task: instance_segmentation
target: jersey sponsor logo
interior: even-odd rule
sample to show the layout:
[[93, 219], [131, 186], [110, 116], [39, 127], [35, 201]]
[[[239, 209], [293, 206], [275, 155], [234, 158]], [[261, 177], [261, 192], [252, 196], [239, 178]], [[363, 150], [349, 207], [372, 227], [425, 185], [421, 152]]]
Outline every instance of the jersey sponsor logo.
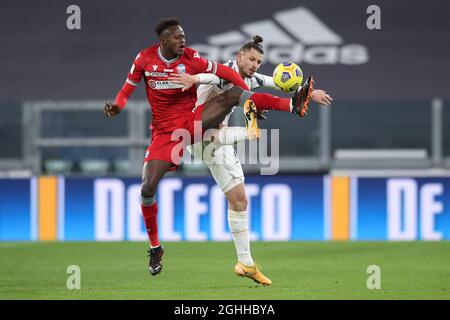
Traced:
[[169, 81], [161, 81], [149, 80], [148, 83], [149, 87], [153, 89], [159, 90], [172, 89], [176, 89], [183, 88], [183, 85], [181, 84], [176, 84]]
[[266, 54], [263, 63], [277, 64], [281, 61], [292, 61], [298, 63], [306, 63], [322, 65], [331, 64], [358, 65], [367, 63], [369, 59], [368, 47], [360, 44], [345, 44], [343, 38], [305, 7], [299, 7], [274, 13], [273, 18], [242, 24], [240, 30], [234, 30], [207, 37], [207, 43], [193, 45], [206, 59], [214, 61], [225, 61], [234, 59], [238, 50], [251, 36], [258, 34], [263, 37]]
[[145, 76], [150, 77], [168, 77], [168, 73], [164, 72], [153, 72], [145, 71]]

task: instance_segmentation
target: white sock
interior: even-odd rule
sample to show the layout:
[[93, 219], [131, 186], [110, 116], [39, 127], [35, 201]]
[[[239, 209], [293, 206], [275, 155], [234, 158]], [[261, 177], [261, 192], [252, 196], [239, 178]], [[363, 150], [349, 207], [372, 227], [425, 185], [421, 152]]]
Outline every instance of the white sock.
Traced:
[[214, 140], [214, 143], [218, 145], [232, 145], [238, 143], [247, 139], [248, 137], [248, 130], [244, 127], [231, 127], [225, 126], [218, 130], [218, 131], [217, 135]]
[[254, 262], [251, 256], [249, 235], [247, 215], [247, 211], [235, 212], [237, 211], [228, 210], [228, 222], [232, 235], [235, 245], [238, 258], [238, 261], [247, 266], [253, 266]]

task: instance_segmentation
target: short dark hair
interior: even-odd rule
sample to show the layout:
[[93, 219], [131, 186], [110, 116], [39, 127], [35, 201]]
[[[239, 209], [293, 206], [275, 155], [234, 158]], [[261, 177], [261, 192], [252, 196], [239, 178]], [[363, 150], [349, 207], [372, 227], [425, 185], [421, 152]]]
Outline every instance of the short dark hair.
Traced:
[[247, 51], [250, 49], [254, 49], [258, 51], [259, 53], [264, 54], [264, 50], [262, 46], [263, 39], [261, 36], [257, 35], [256, 34], [253, 38], [253, 41], [248, 42], [241, 47], [239, 51]]
[[159, 21], [159, 23], [155, 26], [154, 30], [158, 37], [162, 34], [163, 31], [172, 26], [179, 26], [180, 24], [179, 20], [176, 18], [164, 18]]

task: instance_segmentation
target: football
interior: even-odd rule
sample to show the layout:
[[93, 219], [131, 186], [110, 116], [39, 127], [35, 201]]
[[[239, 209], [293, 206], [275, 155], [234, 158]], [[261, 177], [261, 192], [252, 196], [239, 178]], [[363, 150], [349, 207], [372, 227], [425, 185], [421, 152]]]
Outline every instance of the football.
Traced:
[[273, 80], [276, 86], [280, 88], [283, 92], [292, 92], [297, 90], [301, 84], [303, 79], [303, 73], [300, 67], [296, 64], [292, 62], [284, 62], [277, 65], [273, 73]]

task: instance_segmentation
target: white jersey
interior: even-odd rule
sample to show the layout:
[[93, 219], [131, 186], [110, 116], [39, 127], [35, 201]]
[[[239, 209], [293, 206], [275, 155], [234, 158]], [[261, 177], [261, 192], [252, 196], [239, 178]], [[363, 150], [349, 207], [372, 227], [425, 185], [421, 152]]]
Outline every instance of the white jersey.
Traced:
[[[197, 91], [197, 101], [196, 106], [200, 105], [208, 101], [217, 96], [226, 90], [230, 89], [233, 85], [233, 84], [221, 78], [217, 78], [218, 80], [214, 82], [216, 84], [202, 84], [198, 86]], [[279, 89], [275, 85], [273, 81], [272, 77], [256, 73], [250, 78], [246, 77], [244, 80], [247, 85], [251, 91], [261, 88]], [[239, 69], [235, 60], [231, 60], [224, 64], [225, 65], [233, 69], [239, 73]], [[227, 115], [222, 123], [227, 125], [231, 114], [235, 111], [236, 106], [232, 108], [231, 112]]]

